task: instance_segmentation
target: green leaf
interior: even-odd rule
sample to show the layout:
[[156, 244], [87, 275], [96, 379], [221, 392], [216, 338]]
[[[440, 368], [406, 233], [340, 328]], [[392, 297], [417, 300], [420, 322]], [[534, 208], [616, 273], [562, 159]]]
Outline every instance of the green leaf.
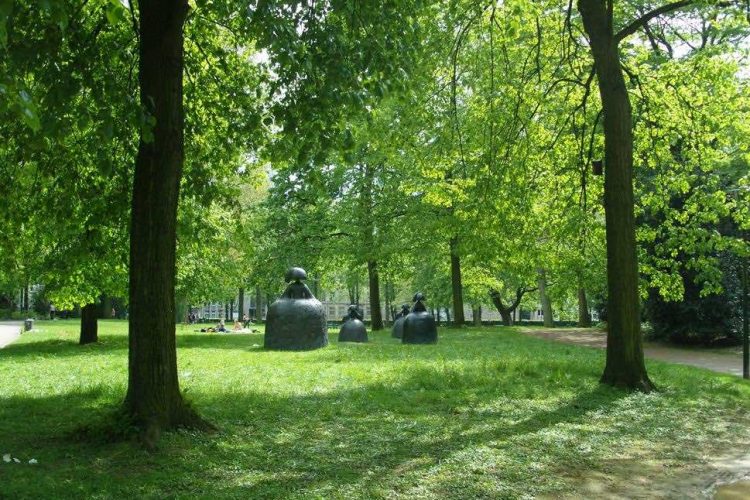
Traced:
[[39, 131], [41, 128], [41, 124], [39, 114], [36, 106], [28, 92], [22, 89], [19, 93], [18, 106], [19, 104], [21, 118], [24, 123], [35, 132]]
[[7, 21], [11, 14], [13, 9], [13, 0], [0, 0], [0, 44], [4, 47], [7, 43]]
[[117, 0], [110, 0], [110, 1], [105, 13], [109, 23], [114, 25], [122, 21], [125, 17], [125, 10], [122, 4]]

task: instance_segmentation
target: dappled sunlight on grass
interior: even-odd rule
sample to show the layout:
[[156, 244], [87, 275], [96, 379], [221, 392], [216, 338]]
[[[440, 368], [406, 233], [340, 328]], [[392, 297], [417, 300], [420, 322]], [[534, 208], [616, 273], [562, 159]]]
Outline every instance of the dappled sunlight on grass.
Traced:
[[173, 433], [165, 437], [158, 452], [149, 455], [126, 443], [106, 443], [73, 438], [76, 428], [108, 417], [125, 393], [127, 356], [126, 323], [104, 322], [101, 346], [75, 346], [77, 326], [57, 321], [0, 352], [0, 366], [11, 375], [0, 382], [0, 419], [1, 453], [25, 454], [40, 461], [37, 466], [0, 467], [9, 493], [24, 496], [127, 496], [310, 497], [516, 497], [524, 495], [575, 494], [581, 473], [617, 475], [611, 464], [619, 460], [648, 460], [674, 468], [702, 462], [707, 453], [747, 437], [750, 385], [736, 378], [663, 363], [649, 363], [650, 373], [662, 391], [647, 395], [619, 391], [597, 384], [603, 363], [603, 351], [564, 345], [524, 336], [504, 328], [442, 330], [438, 346], [403, 346], [387, 332], [372, 333], [368, 344], [337, 344], [312, 352], [263, 351], [261, 334], [199, 334], [186, 327], [179, 328], [178, 357], [182, 389], [196, 408], [219, 427], [217, 434]]

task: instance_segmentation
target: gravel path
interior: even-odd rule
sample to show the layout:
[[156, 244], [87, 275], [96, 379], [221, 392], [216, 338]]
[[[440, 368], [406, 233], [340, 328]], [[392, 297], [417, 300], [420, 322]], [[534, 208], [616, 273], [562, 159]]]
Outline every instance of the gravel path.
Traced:
[[20, 335], [21, 330], [24, 325], [20, 322], [2, 322], [0, 325], [0, 348], [2, 348], [16, 340]]

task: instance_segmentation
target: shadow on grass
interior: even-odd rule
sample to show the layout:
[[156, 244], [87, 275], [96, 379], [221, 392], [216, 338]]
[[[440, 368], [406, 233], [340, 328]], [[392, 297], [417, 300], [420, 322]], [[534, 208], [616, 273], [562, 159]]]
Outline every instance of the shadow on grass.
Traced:
[[[86, 356], [128, 351], [128, 337], [124, 335], [99, 334], [99, 342], [79, 346], [76, 338], [56, 338], [11, 344], [0, 351], [0, 360], [5, 358], [44, 357], [67, 357]], [[312, 353], [309, 362], [318, 363], [340, 362], [343, 358], [360, 353], [367, 353], [372, 356], [377, 350], [381, 350], [383, 356], [392, 357], [394, 354], [412, 359], [434, 360], [436, 351], [435, 345], [404, 345], [397, 339], [393, 339], [385, 332], [379, 332], [371, 337], [371, 342], [363, 344], [351, 343], [337, 343], [335, 335], [329, 333], [330, 345], [322, 350], [310, 351], [289, 351]], [[450, 340], [452, 347], [450, 357], [457, 359], [470, 359], [479, 355], [496, 352], [500, 356], [506, 348], [511, 348], [520, 353], [532, 357], [541, 340], [518, 335], [511, 342], [506, 340], [500, 335], [488, 342], [486, 338], [462, 332], [451, 332], [452, 336]], [[182, 333], [176, 336], [178, 349], [221, 349], [241, 351], [252, 353], [280, 353], [285, 351], [273, 351], [263, 349], [263, 333], [227, 333], [223, 334], [207, 333]], [[359, 361], [355, 358], [349, 361]]]
[[[166, 438], [161, 450], [150, 459], [155, 470], [145, 470], [134, 452], [132, 458], [111, 458], [111, 445], [71, 438], [76, 428], [111, 414], [123, 395], [115, 388], [100, 386], [87, 390], [39, 398], [20, 396], [0, 399], [0, 436], [14, 436], [6, 444], [14, 449], [28, 449], [41, 456], [66, 483], [49, 481], [50, 494], [74, 491], [114, 497], [127, 492], [132, 480], [147, 488], [139, 492], [147, 496], [167, 486], [177, 494], [217, 495], [231, 497], [281, 497], [317, 491], [324, 496], [336, 496], [340, 488], [352, 487], [366, 496], [405, 478], [416, 484], [434, 466], [469, 448], [512, 442], [557, 424], [582, 422], [589, 412], [605, 408], [627, 394], [601, 387], [569, 386], [554, 395], [541, 378], [518, 379], [519, 373], [511, 371], [500, 377], [479, 368], [461, 372], [460, 380], [443, 372], [424, 368], [392, 383], [313, 394], [282, 396], [258, 392], [193, 393], [193, 404], [222, 431], [217, 435], [178, 433]], [[523, 414], [513, 410], [512, 402], [531, 398], [533, 410]], [[441, 478], [444, 488], [472, 492], [470, 484], [453, 484], [451, 478]], [[502, 397], [510, 401], [488, 411], [483, 406]], [[84, 470], [80, 463], [94, 462], [98, 466]], [[563, 397], [570, 390], [577, 391], [573, 398]], [[75, 467], [70, 463], [69, 456], [75, 456]]]
[[[77, 339], [65, 338], [46, 339], [12, 344], [0, 350], [0, 359], [31, 356], [32, 357], [53, 357], [76, 356], [109, 353], [128, 349], [128, 337], [124, 335], [106, 335], [99, 335], [98, 342], [84, 345], [80, 345]], [[263, 334], [207, 334], [186, 334], [177, 336], [177, 348], [200, 348], [250, 350], [258, 350], [252, 344], [263, 345]]]
[[0, 350], [0, 360], [4, 358], [23, 357], [29, 356], [44, 357], [77, 356], [104, 353], [120, 350], [127, 350], [128, 346], [128, 341], [126, 336], [118, 335], [100, 335], [98, 343], [80, 345], [77, 340], [67, 339], [51, 339], [11, 344]]
[[[495, 474], [511, 488], [499, 496], [516, 497], [526, 492], [517, 490], [538, 481], [539, 470], [526, 465], [544, 463], [547, 471], [583, 459], [568, 447], [545, 446], [543, 433], [557, 431], [561, 438], [577, 439], [581, 432], [611, 433], [611, 428], [580, 431], [590, 425], [592, 413], [611, 412], [628, 393], [595, 384], [599, 366], [585, 366], [578, 358], [563, 360], [538, 357], [532, 363], [525, 360], [480, 359], [468, 366], [435, 365], [414, 367], [391, 378], [362, 387], [337, 389], [333, 383], [323, 392], [281, 395], [266, 387], [248, 391], [232, 390], [234, 380], [228, 379], [224, 390], [191, 388], [191, 399], [197, 409], [221, 429], [215, 436], [182, 432], [165, 437], [160, 451], [148, 456], [126, 444], [105, 444], [71, 439], [74, 429], [110, 415], [125, 393], [122, 387], [101, 386], [42, 397], [31, 394], [0, 398], [0, 438], [9, 451], [26, 450], [38, 457], [47, 476], [41, 486], [30, 486], [20, 469], [7, 469], [8, 495], [29, 496], [30, 491], [65, 497], [74, 492], [79, 496], [117, 497], [131, 493], [137, 496], [206, 496], [241, 498], [304, 496], [343, 497], [355, 490], [361, 497], [410, 495], [410, 488], [429, 484], [428, 496], [477, 497], [498, 496], [497, 490], [488, 491], [470, 469], [475, 466], [484, 474]], [[714, 398], [737, 397], [732, 385], [712, 388]], [[482, 464], [483, 448], [506, 461], [496, 466]], [[459, 474], [439, 473], [441, 465], [459, 461]], [[689, 393], [673, 395], [665, 404], [676, 404], [693, 396]], [[220, 338], [228, 345], [245, 340], [239, 337]], [[187, 339], [204, 347], [209, 338]], [[637, 440], [639, 425], [634, 424], [628, 430]], [[652, 417], [645, 411], [638, 416], [646, 422]], [[459, 357], [477, 353], [452, 353]], [[426, 355], [435, 351], [416, 350]]]

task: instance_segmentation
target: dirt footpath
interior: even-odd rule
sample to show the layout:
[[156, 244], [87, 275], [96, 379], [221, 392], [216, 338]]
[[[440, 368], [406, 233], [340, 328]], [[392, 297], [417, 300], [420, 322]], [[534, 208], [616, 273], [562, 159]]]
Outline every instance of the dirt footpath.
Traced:
[[[652, 474], [644, 473], [644, 464], [640, 461], [628, 477], [640, 479], [619, 484], [612, 476], [592, 475], [582, 478], [583, 489], [587, 495], [617, 499], [642, 498], [712, 498], [716, 500], [731, 500], [750, 499], [750, 476], [746, 476], [750, 468], [750, 455], [741, 453], [737, 455], [710, 459], [704, 466], [696, 466], [667, 474], [662, 471], [656, 471]], [[644, 354], [647, 358], [679, 364], [689, 365], [742, 377], [742, 357], [740, 352], [728, 350], [692, 349], [645, 343]], [[606, 348], [606, 332], [592, 329], [564, 328], [547, 329], [519, 328], [522, 333], [569, 344], [602, 349]]]
[[[644, 354], [646, 358], [680, 364], [689, 365], [738, 376], [742, 376], [742, 358], [741, 353], [722, 350], [677, 348], [658, 344], [646, 343], [644, 347]], [[566, 328], [545, 329], [519, 328], [522, 333], [565, 343], [589, 347], [606, 348], [606, 332], [592, 329]]]

